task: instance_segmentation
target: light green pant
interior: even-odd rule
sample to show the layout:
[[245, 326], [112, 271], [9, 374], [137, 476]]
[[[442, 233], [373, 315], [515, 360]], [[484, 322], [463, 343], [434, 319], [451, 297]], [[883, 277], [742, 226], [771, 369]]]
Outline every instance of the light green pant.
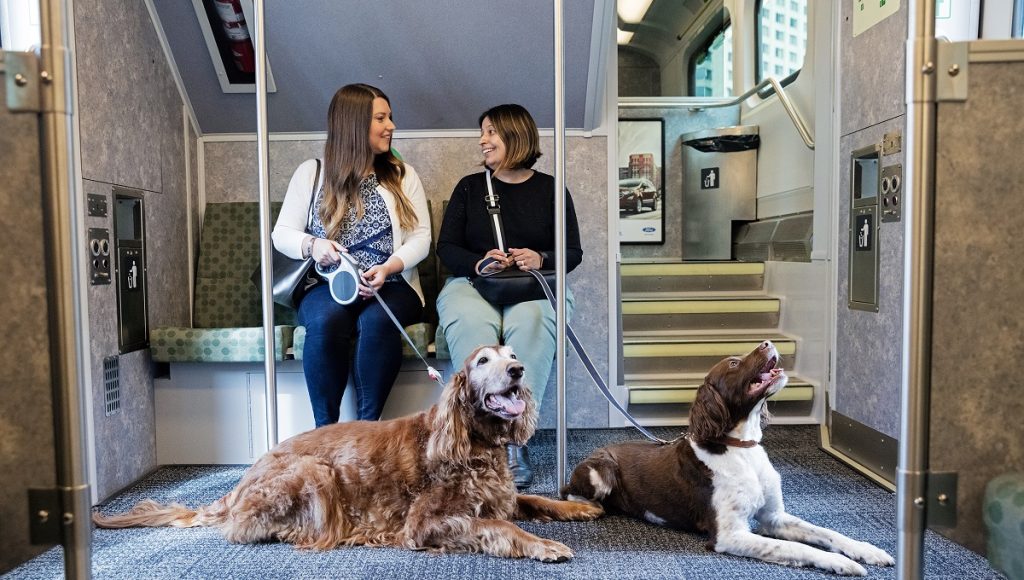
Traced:
[[[537, 300], [501, 307], [497, 307], [484, 300], [465, 277], [454, 277], [447, 280], [437, 299], [437, 310], [440, 324], [450, 351], [453, 368], [458, 369], [475, 348], [482, 345], [501, 344], [511, 346], [524, 366], [526, 382], [531, 388], [539, 411], [547, 385], [555, 353], [556, 337], [556, 324], [555, 313], [547, 300]], [[574, 309], [574, 297], [567, 287], [566, 295], [567, 323]]]

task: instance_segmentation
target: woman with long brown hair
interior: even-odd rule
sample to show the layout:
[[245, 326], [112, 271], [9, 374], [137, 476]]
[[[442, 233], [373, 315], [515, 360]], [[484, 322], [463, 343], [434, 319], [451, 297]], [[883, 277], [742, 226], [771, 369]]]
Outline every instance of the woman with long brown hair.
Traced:
[[394, 155], [390, 141], [394, 130], [389, 99], [379, 88], [363, 84], [350, 84], [336, 91], [328, 111], [328, 130], [323, 162], [312, 158], [299, 165], [292, 177], [273, 234], [275, 249], [294, 259], [311, 257], [326, 270], [338, 266], [344, 252], [357, 262], [365, 277], [358, 289], [360, 298], [347, 306], [334, 301], [327, 284], [317, 283], [303, 296], [298, 307], [298, 322], [306, 328], [303, 367], [317, 427], [339, 421], [340, 405], [351, 369], [357, 397], [358, 419], [378, 420], [400, 368], [402, 355], [400, 332], [373, 296], [376, 290], [404, 327], [421, 319], [424, 300], [416, 266], [427, 256], [430, 244], [429, 216], [423, 187], [414, 169]]

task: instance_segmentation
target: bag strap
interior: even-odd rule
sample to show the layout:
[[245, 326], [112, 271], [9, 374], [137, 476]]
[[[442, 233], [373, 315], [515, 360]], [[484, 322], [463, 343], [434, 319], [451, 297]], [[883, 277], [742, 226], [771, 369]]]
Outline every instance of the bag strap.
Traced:
[[497, 249], [507, 253], [508, 249], [505, 244], [506, 240], [500, 211], [499, 198], [494, 192], [492, 182], [490, 169], [486, 169], [486, 181], [488, 193], [485, 197], [488, 212], [491, 217], [491, 224]]
[[[668, 444], [678, 440], [666, 441], [655, 436], [638, 423], [612, 395], [571, 326], [566, 324], [567, 335], [577, 354], [583, 363], [597, 386], [607, 400], [631, 423], [647, 438], [659, 444]], [[553, 309], [557, 309], [555, 297], [543, 275], [535, 269], [528, 270], [541, 286]]]
[[306, 231], [308, 232], [311, 226], [313, 218], [313, 213], [312, 215], [315, 199], [317, 194], [321, 171], [321, 160], [316, 157], [316, 170], [310, 199], [307, 211]]

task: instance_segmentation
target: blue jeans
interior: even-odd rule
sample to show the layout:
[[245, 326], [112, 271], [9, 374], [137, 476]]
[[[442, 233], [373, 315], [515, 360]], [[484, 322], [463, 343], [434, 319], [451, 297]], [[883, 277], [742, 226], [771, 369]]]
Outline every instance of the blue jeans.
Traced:
[[[349, 378], [351, 351], [353, 376], [357, 399], [358, 420], [378, 420], [402, 365], [402, 340], [400, 332], [375, 298], [359, 299], [353, 304], [343, 306], [334, 301], [326, 284], [319, 284], [302, 299], [298, 309], [298, 322], [307, 329], [303, 354], [303, 367], [316, 427], [339, 421], [341, 401]], [[418, 322], [422, 315], [422, 306], [418, 294], [403, 280], [384, 283], [379, 293], [403, 326]]]
[[[464, 361], [477, 346], [499, 344], [511, 346], [524, 366], [526, 382], [530, 387], [539, 411], [544, 396], [552, 367], [556, 346], [555, 313], [547, 299], [524, 302], [517, 304], [497, 307], [484, 300], [465, 277], [454, 277], [447, 280], [437, 299], [439, 322], [450, 350], [454, 371], [460, 370]], [[567, 322], [574, 310], [574, 297], [566, 287]]]

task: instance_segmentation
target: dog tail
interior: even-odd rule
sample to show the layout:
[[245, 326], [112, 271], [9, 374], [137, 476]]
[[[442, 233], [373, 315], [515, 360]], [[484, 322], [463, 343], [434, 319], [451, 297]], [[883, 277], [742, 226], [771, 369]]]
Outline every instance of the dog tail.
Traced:
[[225, 514], [223, 510], [210, 510], [215, 506], [201, 507], [195, 510], [176, 503], [164, 505], [151, 500], [143, 500], [126, 513], [116, 515], [106, 516], [94, 512], [92, 516], [93, 522], [100, 528], [156, 527], [203, 527], [216, 525], [225, 521]]

